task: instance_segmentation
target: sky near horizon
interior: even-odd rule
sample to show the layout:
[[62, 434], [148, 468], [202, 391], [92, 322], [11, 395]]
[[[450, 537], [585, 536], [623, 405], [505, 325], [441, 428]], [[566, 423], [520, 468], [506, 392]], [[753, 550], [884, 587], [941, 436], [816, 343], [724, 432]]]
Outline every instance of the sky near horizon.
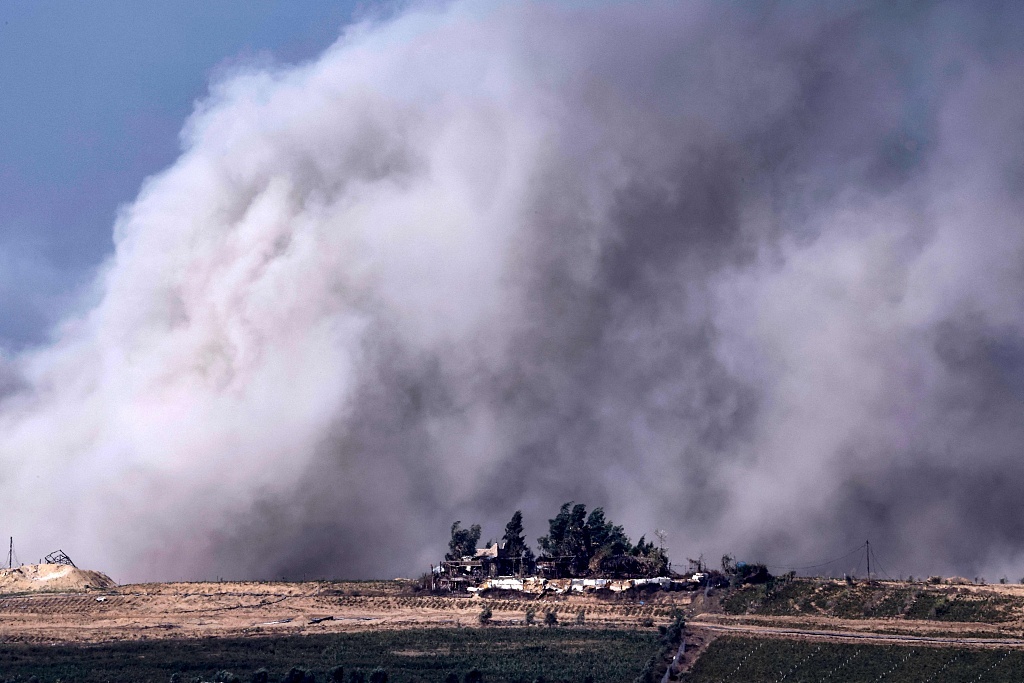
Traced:
[[170, 165], [182, 151], [178, 134], [197, 101], [206, 96], [211, 79], [240, 65], [300, 63], [314, 58], [339, 37], [344, 25], [382, 3], [315, 0], [256, 0], [251, 2], [159, 0], [143, 2], [48, 0], [4, 0], [0, 5], [0, 313], [0, 354], [45, 341], [52, 326], [77, 306], [96, 269], [113, 250], [112, 230], [119, 206], [133, 200], [146, 177]]

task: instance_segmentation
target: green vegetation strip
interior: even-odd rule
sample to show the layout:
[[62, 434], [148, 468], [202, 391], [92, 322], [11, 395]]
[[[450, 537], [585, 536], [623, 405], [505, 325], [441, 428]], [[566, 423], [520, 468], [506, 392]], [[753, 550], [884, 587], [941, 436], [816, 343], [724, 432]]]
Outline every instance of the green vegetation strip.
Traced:
[[925, 647], [898, 645], [870, 645], [814, 642], [794, 640], [778, 640], [725, 636], [714, 641], [689, 673], [682, 679], [688, 683], [774, 683], [783, 679], [787, 681], [841, 681], [845, 683], [884, 681], [888, 683], [923, 683], [927, 681], [984, 681], [988, 683], [1019, 683], [1024, 666], [1024, 652], [1014, 650]]
[[346, 668], [346, 682], [351, 670], [358, 669], [367, 675], [378, 666], [387, 670], [389, 683], [442, 682], [452, 671], [461, 679], [473, 668], [479, 669], [487, 683], [529, 683], [542, 676], [547, 681], [583, 682], [590, 675], [596, 683], [616, 683], [633, 680], [661, 645], [657, 631], [539, 627], [533, 628], [424, 629], [296, 636], [143, 641], [71, 646], [0, 644], [0, 681], [26, 681], [33, 676], [41, 683], [57, 682], [150, 681], [166, 682], [177, 672], [182, 682], [213, 680], [217, 672], [229, 671], [247, 682], [258, 668], [267, 668], [274, 683], [293, 667], [307, 668], [320, 682], [329, 681], [328, 671], [339, 665]]
[[995, 592], [944, 586], [908, 586], [904, 584], [880, 582], [850, 585], [831, 580], [776, 578], [764, 584], [745, 586], [728, 592], [722, 601], [722, 610], [729, 614], [750, 614], [772, 616], [823, 616], [843, 618], [900, 618], [954, 622], [1001, 623], [1016, 620], [1024, 611], [1024, 598], [999, 594]]

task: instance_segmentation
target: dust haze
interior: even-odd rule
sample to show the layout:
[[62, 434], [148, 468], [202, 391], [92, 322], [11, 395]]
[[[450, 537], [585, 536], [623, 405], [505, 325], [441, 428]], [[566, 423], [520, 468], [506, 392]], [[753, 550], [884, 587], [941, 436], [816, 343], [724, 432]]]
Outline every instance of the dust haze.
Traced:
[[1024, 7], [1018, 3], [957, 3], [489, 2], [411, 4], [390, 18], [351, 25], [325, 54], [308, 64], [240, 68], [220, 76], [183, 129], [181, 158], [146, 182], [113, 226], [116, 247], [76, 315], [60, 324], [48, 345], [0, 358], [0, 487], [7, 528], [33, 558], [57, 547], [117, 579], [379, 577], [418, 574], [443, 552], [451, 521], [480, 522], [496, 538], [513, 510], [523, 508], [532, 539], [566, 499], [600, 505], [635, 538], [664, 528], [673, 559], [731, 553], [772, 564], [830, 556], [870, 539], [887, 571], [1019, 577], [1024, 569]]

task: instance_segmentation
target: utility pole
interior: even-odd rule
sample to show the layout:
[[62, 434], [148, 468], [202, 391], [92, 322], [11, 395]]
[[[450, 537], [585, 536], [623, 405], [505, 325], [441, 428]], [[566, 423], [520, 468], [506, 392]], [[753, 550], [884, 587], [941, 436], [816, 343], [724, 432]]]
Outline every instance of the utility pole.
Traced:
[[8, 568], [13, 569], [13, 537], [10, 537], [9, 552]]
[[870, 555], [870, 543], [868, 539], [865, 544], [867, 560], [867, 571], [868, 579], [870, 582], [871, 578]]

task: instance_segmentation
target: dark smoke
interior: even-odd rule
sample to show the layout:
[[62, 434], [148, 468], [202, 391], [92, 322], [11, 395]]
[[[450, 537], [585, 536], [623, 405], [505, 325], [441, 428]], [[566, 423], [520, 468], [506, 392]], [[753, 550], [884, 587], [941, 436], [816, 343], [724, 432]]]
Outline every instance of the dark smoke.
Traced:
[[[187, 126], [183, 158], [149, 182], [116, 227], [117, 243], [96, 309], [66, 324], [57, 345], [16, 358], [22, 388], [3, 402], [4, 491], [22, 505], [18, 531], [53, 543], [71, 528], [80, 553], [131, 578], [381, 576], [417, 573], [442, 554], [452, 520], [479, 521], [496, 537], [514, 509], [523, 508], [533, 538], [566, 499], [602, 506], [635, 537], [665, 528], [674, 560], [726, 552], [775, 564], [835, 555], [869, 538], [893, 573], [1022, 573], [1024, 471], [1017, 466], [1024, 427], [1024, 10], [1018, 3], [682, 3], [458, 3], [408, 11], [385, 24], [355, 26], [316, 63], [289, 69], [247, 71], [221, 82]], [[74, 521], [54, 530], [53, 516]]]

